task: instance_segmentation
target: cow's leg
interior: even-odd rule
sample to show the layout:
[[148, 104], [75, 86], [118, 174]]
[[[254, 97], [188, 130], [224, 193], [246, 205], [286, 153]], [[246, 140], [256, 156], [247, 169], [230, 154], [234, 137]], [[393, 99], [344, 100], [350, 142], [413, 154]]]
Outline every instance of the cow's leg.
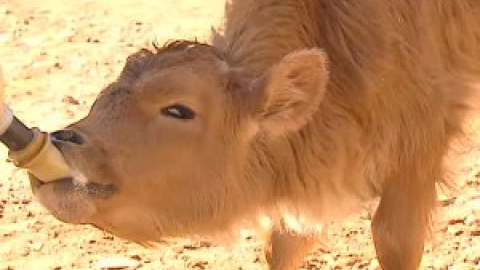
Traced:
[[377, 255], [382, 269], [387, 270], [409, 270], [418, 269], [420, 264], [423, 252], [425, 239], [428, 232], [430, 215], [435, 203], [435, 184], [433, 179], [422, 179], [395, 179], [386, 185], [382, 193], [381, 199], [373, 220], [372, 227], [373, 238]]
[[301, 266], [305, 258], [315, 245], [319, 238], [317, 234], [301, 234], [285, 229], [283, 225], [278, 227], [275, 227], [270, 231], [265, 249], [265, 254], [270, 270], [291, 270], [296, 269]]

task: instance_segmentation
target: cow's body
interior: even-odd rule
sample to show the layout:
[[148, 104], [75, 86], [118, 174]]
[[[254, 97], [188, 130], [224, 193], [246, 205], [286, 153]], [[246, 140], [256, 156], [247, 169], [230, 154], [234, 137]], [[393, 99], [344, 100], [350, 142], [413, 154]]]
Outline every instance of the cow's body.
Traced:
[[[238, 222], [266, 215], [272, 219], [273, 225], [266, 251], [271, 269], [292, 269], [300, 263], [315, 241], [324, 224], [360, 208], [367, 201], [380, 196], [380, 202], [372, 224], [375, 246], [383, 269], [416, 269], [420, 262], [430, 217], [435, 201], [435, 184], [443, 180], [442, 162], [450, 141], [459, 131], [466, 109], [475, 107], [478, 97], [474, 86], [480, 76], [480, 2], [476, 0], [374, 0], [354, 1], [332, 0], [234, 0], [227, 9], [225, 30], [214, 35], [211, 46], [196, 43], [178, 42], [152, 52], [143, 51], [131, 57], [119, 79], [102, 93], [88, 117], [70, 127], [82, 140], [58, 132], [59, 146], [79, 176], [68, 183], [43, 185], [36, 188], [38, 197], [57, 217], [70, 222], [90, 223], [124, 237], [138, 241], [159, 241], [162, 237], [209, 233], [234, 227]], [[116, 188], [117, 194], [104, 197], [92, 193], [85, 181]]]

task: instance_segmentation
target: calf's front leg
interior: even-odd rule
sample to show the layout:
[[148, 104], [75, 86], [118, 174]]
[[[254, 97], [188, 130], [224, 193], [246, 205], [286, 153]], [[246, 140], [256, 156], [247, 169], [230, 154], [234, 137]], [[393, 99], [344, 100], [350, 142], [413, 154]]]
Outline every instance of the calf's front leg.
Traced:
[[309, 252], [311, 252], [315, 245], [319, 242], [320, 238], [319, 234], [303, 234], [292, 231], [287, 228], [286, 228], [284, 224], [278, 226], [274, 226], [267, 236], [267, 242], [265, 246], [265, 254], [270, 270], [294, 270], [301, 266]]

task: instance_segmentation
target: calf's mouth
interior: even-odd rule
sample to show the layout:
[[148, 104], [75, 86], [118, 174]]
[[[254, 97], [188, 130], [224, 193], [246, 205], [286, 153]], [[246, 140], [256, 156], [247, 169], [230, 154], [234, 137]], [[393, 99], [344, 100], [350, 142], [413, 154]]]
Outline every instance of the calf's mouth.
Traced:
[[102, 184], [91, 182], [82, 182], [72, 177], [60, 179], [52, 182], [44, 183], [34, 176], [29, 174], [31, 187], [34, 194], [41, 204], [53, 215], [60, 220], [69, 223], [90, 223], [92, 217], [97, 211], [97, 201], [104, 200], [109, 198], [115, 194], [117, 189], [113, 184]]
[[116, 187], [112, 184], [107, 184], [93, 183], [91, 182], [83, 184], [79, 184], [75, 182], [74, 178], [65, 178], [57, 180], [52, 182], [44, 183], [34, 176], [29, 174], [30, 182], [31, 186], [34, 193], [39, 189], [46, 186], [54, 186], [59, 192], [68, 193], [73, 192], [77, 192], [82, 193], [92, 198], [108, 198], [116, 192]]

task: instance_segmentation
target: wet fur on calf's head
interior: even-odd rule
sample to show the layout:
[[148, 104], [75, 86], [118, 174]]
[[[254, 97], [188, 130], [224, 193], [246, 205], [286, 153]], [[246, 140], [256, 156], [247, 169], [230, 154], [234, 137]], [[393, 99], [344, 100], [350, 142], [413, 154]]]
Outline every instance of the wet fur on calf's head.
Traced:
[[151, 68], [162, 68], [196, 60], [203, 59], [207, 60], [213, 58], [226, 62], [228, 60], [221, 51], [208, 44], [195, 41], [183, 40], [176, 40], [168, 42], [161, 46], [157, 43], [152, 44], [153, 49], [143, 49], [131, 55], [127, 59], [127, 63], [121, 75], [132, 76], [130, 77], [138, 78], [141, 73]]

